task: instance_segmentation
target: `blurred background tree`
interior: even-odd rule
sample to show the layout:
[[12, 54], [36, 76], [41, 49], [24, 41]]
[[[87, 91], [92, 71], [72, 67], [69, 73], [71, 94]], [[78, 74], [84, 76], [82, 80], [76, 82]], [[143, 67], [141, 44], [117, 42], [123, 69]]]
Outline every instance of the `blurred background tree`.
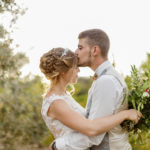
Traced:
[[41, 111], [42, 94], [44, 93], [44, 85], [41, 81], [41, 78], [38, 76], [32, 76], [28, 75], [24, 77], [21, 77], [21, 73], [20, 69], [27, 63], [29, 62], [28, 58], [26, 57], [24, 53], [13, 53], [14, 48], [12, 47], [13, 39], [11, 39], [11, 32], [13, 32], [13, 26], [18, 18], [18, 16], [23, 14], [26, 10], [16, 4], [15, 0], [0, 0], [0, 15], [7, 13], [11, 14], [9, 25], [9, 31], [6, 30], [3, 24], [0, 24], [0, 150], [15, 150], [18, 145], [33, 145], [38, 146], [42, 145], [43, 138], [47, 137], [49, 133], [42, 119], [40, 111]]
[[147, 53], [147, 57], [146, 61], [142, 62], [141, 67], [140, 65], [140, 69], [146, 70], [150, 70], [150, 53]]

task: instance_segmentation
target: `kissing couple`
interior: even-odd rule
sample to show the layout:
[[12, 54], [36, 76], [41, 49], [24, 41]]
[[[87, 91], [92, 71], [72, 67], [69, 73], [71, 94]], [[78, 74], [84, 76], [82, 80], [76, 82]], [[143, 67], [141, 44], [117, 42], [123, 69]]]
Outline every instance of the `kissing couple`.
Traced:
[[[79, 40], [78, 47], [75, 52], [75, 53], [70, 50], [59, 47], [58, 48], [54, 48], [43, 55], [40, 60], [40, 67], [41, 71], [50, 82], [50, 87], [47, 91], [43, 100], [41, 112], [44, 120], [47, 126], [56, 139], [49, 145], [49, 150], [131, 150], [132, 148], [128, 140], [128, 132], [122, 129], [120, 125], [124, 120], [132, 120], [136, 125], [142, 115], [133, 109], [128, 109], [128, 91], [127, 86], [123, 78], [117, 72], [109, 61], [108, 59], [108, 55], [110, 44], [109, 37], [103, 30], [99, 29], [92, 29], [81, 32], [78, 37]], [[74, 100], [70, 93], [65, 90], [68, 84], [77, 82], [79, 67], [88, 67], [92, 69], [95, 73], [93, 78], [94, 80], [90, 89], [88, 93], [88, 98], [86, 108], [84, 108]]]

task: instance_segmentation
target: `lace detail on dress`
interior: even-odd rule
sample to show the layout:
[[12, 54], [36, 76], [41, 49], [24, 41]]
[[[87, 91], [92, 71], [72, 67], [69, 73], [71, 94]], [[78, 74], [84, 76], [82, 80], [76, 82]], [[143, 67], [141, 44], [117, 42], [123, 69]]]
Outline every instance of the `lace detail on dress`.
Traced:
[[70, 133], [68, 132], [72, 132], [74, 131], [63, 124], [59, 121], [48, 116], [47, 117], [47, 112], [52, 102], [59, 99], [64, 100], [71, 108], [80, 113], [84, 115], [85, 113], [85, 109], [78, 104], [72, 97], [72, 96], [68, 94], [69, 95], [56, 95], [54, 94], [44, 99], [43, 102], [41, 112], [44, 120], [47, 126], [54, 136], [56, 138], [57, 138], [64, 135]]
[[68, 96], [66, 95], [56, 95], [54, 94], [48, 97], [43, 100], [42, 109], [42, 111], [41, 112], [43, 116], [48, 117], [50, 116], [47, 116], [47, 112], [52, 102], [59, 99], [59, 100], [62, 99], [60, 100], [65, 100], [65, 96]]

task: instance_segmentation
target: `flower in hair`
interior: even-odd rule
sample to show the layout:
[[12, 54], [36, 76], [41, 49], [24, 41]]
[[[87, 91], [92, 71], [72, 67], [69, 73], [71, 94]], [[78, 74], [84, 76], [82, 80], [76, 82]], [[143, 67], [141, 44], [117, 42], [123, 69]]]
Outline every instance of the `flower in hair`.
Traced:
[[69, 50], [69, 49], [66, 48], [62, 54], [61, 57], [65, 56]]

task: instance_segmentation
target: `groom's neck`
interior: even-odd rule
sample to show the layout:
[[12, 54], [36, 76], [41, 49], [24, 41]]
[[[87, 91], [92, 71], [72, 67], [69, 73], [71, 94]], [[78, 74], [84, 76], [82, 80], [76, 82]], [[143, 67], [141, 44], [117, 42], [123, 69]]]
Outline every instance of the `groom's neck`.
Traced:
[[90, 68], [95, 72], [98, 67], [106, 61], [109, 59], [107, 58], [103, 58], [99, 59], [97, 58], [95, 59], [94, 59], [92, 64]]

